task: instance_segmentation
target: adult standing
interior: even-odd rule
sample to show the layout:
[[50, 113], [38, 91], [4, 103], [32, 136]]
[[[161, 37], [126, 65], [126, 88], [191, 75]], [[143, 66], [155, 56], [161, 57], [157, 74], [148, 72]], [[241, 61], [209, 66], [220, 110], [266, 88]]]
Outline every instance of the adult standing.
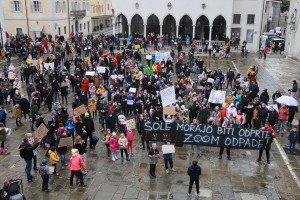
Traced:
[[[271, 144], [273, 140], [273, 138], [275, 138], [276, 137], [275, 132], [271, 125], [267, 122], [266, 122], [264, 127], [260, 128], [260, 130], [269, 131], [270, 131], [272, 135], [270, 136], [272, 136], [271, 139], [270, 145], [267, 145], [265, 148], [267, 160], [267, 163], [270, 164], [270, 155], [269, 151], [270, 153]], [[263, 152], [264, 149], [260, 149], [259, 152], [259, 156], [257, 160], [256, 161], [256, 162], [260, 162], [261, 160], [261, 159]]]
[[86, 173], [86, 167], [84, 163], [81, 154], [80, 156], [77, 149], [72, 149], [72, 156], [70, 160], [70, 168], [71, 172], [70, 181], [70, 186], [73, 186], [73, 179], [75, 174], [79, 179], [80, 181], [80, 185], [81, 187], [85, 187], [88, 186], [84, 184], [83, 179], [83, 175], [81, 171], [81, 167]]
[[30, 144], [27, 138], [26, 137], [23, 141], [23, 143], [19, 146], [20, 156], [24, 159], [26, 163], [26, 167], [25, 169], [27, 176], [27, 180], [28, 182], [32, 182], [33, 180], [33, 176], [31, 175], [32, 165], [32, 159], [34, 158], [34, 154], [33, 150], [34, 150], [39, 146], [39, 142], [38, 142], [33, 146]]
[[282, 103], [282, 107], [279, 109], [278, 116], [278, 127], [277, 131], [279, 134], [280, 132], [282, 136], [285, 131], [285, 128], [289, 113], [289, 109], [287, 107], [285, 103]]
[[188, 168], [187, 173], [190, 176], [190, 180], [188, 192], [188, 196], [192, 195], [191, 194], [192, 187], [195, 181], [196, 189], [196, 195], [198, 196], [200, 195], [199, 188], [199, 179], [201, 178], [199, 178], [201, 174], [201, 168], [198, 164], [198, 161], [197, 160], [193, 160], [193, 164]]
[[154, 144], [153, 142], [152, 147], [148, 153], [148, 155], [150, 159], [150, 174], [151, 178], [156, 178], [156, 174], [155, 173], [156, 169], [156, 165], [158, 161], [158, 158], [160, 158], [159, 151], [157, 148], [157, 146], [155, 142]]
[[[93, 120], [90, 116], [88, 112], [87, 113], [86, 111], [85, 116], [83, 119], [83, 123], [85, 127], [86, 133], [87, 131], [87, 135], [89, 138], [89, 146], [91, 149], [95, 149], [95, 146], [93, 140], [93, 132], [95, 132], [95, 128]], [[87, 136], [85, 142], [87, 145]]]
[[293, 80], [293, 83], [291, 91], [291, 96], [295, 98], [296, 100], [297, 97], [298, 85], [296, 80]]

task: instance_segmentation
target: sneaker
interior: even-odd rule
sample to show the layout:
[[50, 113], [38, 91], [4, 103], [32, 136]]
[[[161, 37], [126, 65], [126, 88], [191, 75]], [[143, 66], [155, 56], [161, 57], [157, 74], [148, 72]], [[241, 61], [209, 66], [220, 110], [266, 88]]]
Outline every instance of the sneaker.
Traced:
[[229, 156], [227, 156], [227, 160], [231, 160], [231, 157]]
[[173, 168], [172, 167], [171, 171], [175, 172], [177, 171]]
[[187, 196], [191, 196], [191, 193], [187, 193]]
[[112, 157], [112, 161], [115, 161], [115, 159], [116, 158]]
[[3, 150], [2, 148], [2, 153], [5, 153], [9, 150], [5, 148]]
[[63, 166], [60, 168], [63, 170], [66, 168]]
[[118, 160], [118, 158], [119, 157], [115, 156], [115, 159]]
[[169, 174], [169, 169], [166, 169], [166, 173]]
[[195, 192], [195, 196], [199, 197], [200, 195], [200, 193]]

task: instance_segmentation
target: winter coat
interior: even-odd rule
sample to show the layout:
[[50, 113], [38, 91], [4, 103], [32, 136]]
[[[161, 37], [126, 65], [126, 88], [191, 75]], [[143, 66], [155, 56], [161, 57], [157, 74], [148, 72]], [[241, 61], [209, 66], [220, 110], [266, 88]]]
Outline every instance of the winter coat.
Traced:
[[55, 164], [59, 162], [60, 159], [59, 156], [56, 151], [52, 151], [50, 150], [48, 151], [49, 157], [49, 161], [51, 164]]
[[21, 109], [15, 106], [14, 105], [13, 111], [15, 119], [16, 118], [21, 118], [22, 114], [22, 113]]
[[83, 92], [87, 92], [88, 90], [89, 84], [89, 80], [85, 79], [81, 81], [82, 91]]
[[42, 176], [45, 175], [50, 175], [49, 169], [50, 168], [46, 165], [41, 164], [38, 170], [40, 175]]
[[0, 141], [6, 141], [6, 136], [7, 132], [6, 132], [4, 127], [2, 128], [0, 128]]
[[81, 170], [81, 168], [85, 171], [86, 171], [86, 167], [83, 161], [83, 160], [82, 156], [77, 153], [76, 153], [73, 155], [72, 156], [70, 160], [70, 170], [73, 171], [77, 171]]
[[118, 142], [118, 138], [116, 137], [110, 137], [110, 151], [117, 151], [119, 149]]
[[30, 160], [34, 158], [34, 154], [33, 150], [35, 150], [39, 145], [39, 143], [38, 143], [33, 146], [29, 143], [22, 143], [19, 147], [20, 151], [24, 151], [24, 158], [22, 159], [26, 160]]
[[130, 130], [129, 130], [126, 132], [127, 138], [128, 141], [133, 141], [134, 137], [134, 131]]
[[19, 102], [20, 108], [22, 112], [29, 112], [30, 108], [30, 104], [28, 100], [24, 98], [21, 98]]
[[38, 114], [38, 108], [37, 103], [36, 105], [35, 103], [31, 105], [30, 110], [30, 116], [32, 119], [36, 119], [36, 117]]
[[88, 106], [92, 111], [96, 111], [97, 102], [90, 102]]
[[281, 107], [279, 110], [278, 115], [278, 119], [281, 120], [286, 121], [288, 117], [289, 113], [289, 109], [286, 107]]
[[295, 131], [291, 130], [289, 134], [288, 140], [292, 143], [294, 143], [298, 141], [299, 137], [299, 135], [297, 131]]
[[187, 171], [187, 173], [190, 177], [190, 179], [199, 179], [199, 177], [201, 174], [201, 169], [199, 165], [193, 165], [189, 167]]
[[118, 140], [118, 144], [121, 150], [122, 149], [126, 149], [128, 146], [128, 141], [126, 137], [122, 138], [120, 137]]

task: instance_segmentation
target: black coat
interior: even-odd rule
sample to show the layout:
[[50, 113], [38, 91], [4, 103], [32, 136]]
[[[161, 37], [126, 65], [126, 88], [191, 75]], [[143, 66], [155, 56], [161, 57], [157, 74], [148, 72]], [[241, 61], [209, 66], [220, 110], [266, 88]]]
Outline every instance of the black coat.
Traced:
[[29, 143], [22, 143], [19, 147], [20, 151], [24, 151], [24, 158], [22, 159], [26, 160], [30, 160], [34, 158], [34, 155], [33, 150], [35, 150], [39, 145], [39, 143], [38, 143], [33, 146]]

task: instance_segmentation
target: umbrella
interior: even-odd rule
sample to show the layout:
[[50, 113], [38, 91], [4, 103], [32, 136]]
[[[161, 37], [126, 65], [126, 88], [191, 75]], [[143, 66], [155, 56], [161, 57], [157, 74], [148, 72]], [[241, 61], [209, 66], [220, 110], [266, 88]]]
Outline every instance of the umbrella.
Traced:
[[111, 54], [107, 53], [106, 54], [102, 54], [101, 57], [105, 58], [103, 57], [107, 57]]
[[275, 101], [281, 104], [284, 103], [288, 106], [297, 106], [299, 105], [296, 99], [290, 96], [282, 96], [280, 97], [275, 100]]

